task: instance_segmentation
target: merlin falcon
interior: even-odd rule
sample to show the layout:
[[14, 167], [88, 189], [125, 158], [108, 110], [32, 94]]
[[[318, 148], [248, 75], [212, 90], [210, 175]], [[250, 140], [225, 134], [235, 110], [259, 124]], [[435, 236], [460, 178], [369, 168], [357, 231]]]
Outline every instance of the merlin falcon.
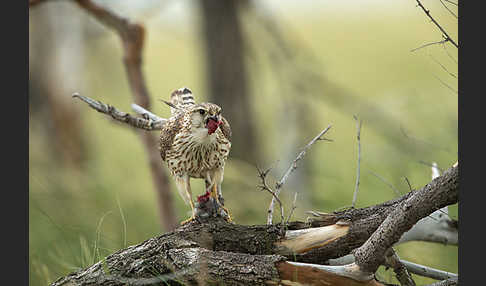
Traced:
[[205, 102], [196, 104], [192, 92], [187, 88], [181, 88], [171, 93], [170, 102], [166, 102], [171, 108], [171, 116], [162, 129], [160, 137], [160, 154], [162, 159], [167, 165], [175, 181], [177, 189], [184, 201], [191, 206], [192, 214], [190, 218], [182, 222], [183, 224], [195, 219], [196, 213], [190, 183], [190, 178], [199, 178], [205, 180], [206, 196], [214, 199], [220, 207], [224, 209], [228, 215], [227, 220], [230, 220], [229, 213], [223, 206], [224, 202], [222, 195], [221, 186], [223, 179], [225, 163], [228, 157], [231, 146], [231, 131], [229, 123], [221, 114], [221, 107], [215, 104]]

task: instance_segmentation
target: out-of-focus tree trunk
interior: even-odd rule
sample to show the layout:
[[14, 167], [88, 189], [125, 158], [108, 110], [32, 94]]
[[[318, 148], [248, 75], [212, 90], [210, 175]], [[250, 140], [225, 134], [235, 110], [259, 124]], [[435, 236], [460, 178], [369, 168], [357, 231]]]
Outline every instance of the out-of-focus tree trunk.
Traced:
[[256, 145], [255, 130], [255, 124], [251, 106], [244, 59], [245, 51], [245, 40], [241, 30], [240, 11], [247, 5], [247, 1], [231, 0], [222, 1], [218, 0], [199, 1], [202, 14], [202, 25], [206, 46], [207, 70], [207, 78], [209, 82], [209, 100], [221, 106], [225, 115], [234, 131], [232, 139], [232, 156], [254, 163], [258, 157]]
[[70, 17], [72, 8], [68, 5], [43, 5], [34, 11], [30, 11], [29, 20], [29, 103], [30, 118], [31, 122], [44, 116], [43, 122], [47, 122], [47, 125], [35, 125], [45, 129], [54, 157], [58, 159], [61, 164], [67, 164], [79, 168], [85, 158], [81, 122], [79, 118], [79, 113], [72, 104], [70, 94], [80, 86], [79, 75], [82, 69], [83, 55], [83, 20], [76, 17]]

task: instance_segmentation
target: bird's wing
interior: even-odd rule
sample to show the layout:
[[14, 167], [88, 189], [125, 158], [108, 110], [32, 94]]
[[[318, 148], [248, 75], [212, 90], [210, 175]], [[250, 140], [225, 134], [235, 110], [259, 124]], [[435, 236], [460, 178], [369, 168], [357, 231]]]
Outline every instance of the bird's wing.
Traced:
[[227, 120], [223, 117], [221, 117], [221, 120], [223, 123], [220, 127], [223, 134], [229, 142], [230, 140], [231, 142], [231, 136], [232, 134], [230, 126]]
[[166, 152], [171, 149], [174, 139], [177, 133], [181, 130], [183, 125], [182, 122], [184, 117], [182, 113], [178, 113], [177, 116], [169, 118], [166, 124], [162, 128], [159, 140], [160, 146], [160, 154], [164, 162], [166, 157]]
[[194, 97], [191, 90], [185, 87], [183, 87], [172, 92], [171, 97], [170, 95], [171, 102], [170, 100], [171, 106], [171, 113], [172, 115], [176, 115], [180, 110], [185, 110], [188, 106], [196, 104], [195, 103]]

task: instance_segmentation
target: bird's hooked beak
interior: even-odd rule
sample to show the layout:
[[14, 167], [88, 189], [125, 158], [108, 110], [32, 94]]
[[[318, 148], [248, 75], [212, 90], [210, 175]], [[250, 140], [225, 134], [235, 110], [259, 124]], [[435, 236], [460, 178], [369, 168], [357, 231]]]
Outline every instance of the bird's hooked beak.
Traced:
[[206, 127], [208, 130], [208, 134], [210, 135], [215, 132], [218, 127], [224, 123], [217, 117], [219, 116], [210, 116], [206, 121]]

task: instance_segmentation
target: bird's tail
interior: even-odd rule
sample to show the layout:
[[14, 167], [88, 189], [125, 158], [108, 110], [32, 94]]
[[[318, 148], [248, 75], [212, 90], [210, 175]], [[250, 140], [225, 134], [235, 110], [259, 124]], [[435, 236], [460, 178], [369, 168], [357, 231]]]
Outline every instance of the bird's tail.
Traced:
[[170, 98], [171, 99], [170, 104], [171, 102], [171, 112], [174, 116], [178, 109], [184, 109], [188, 107], [190, 105], [194, 105], [195, 103], [194, 97], [191, 90], [185, 87], [173, 91]]

